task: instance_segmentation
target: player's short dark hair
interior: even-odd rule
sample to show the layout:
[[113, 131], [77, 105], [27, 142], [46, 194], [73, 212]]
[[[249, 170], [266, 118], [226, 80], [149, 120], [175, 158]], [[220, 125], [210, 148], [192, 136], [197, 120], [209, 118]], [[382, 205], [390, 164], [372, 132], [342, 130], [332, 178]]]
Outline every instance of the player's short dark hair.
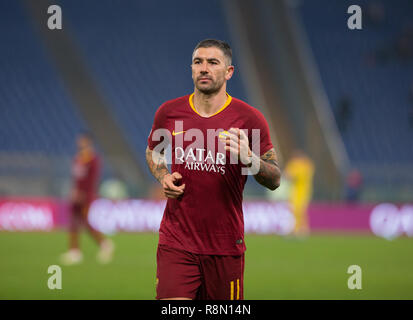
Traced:
[[194, 50], [194, 52], [199, 48], [204, 48], [215, 47], [220, 49], [224, 54], [224, 55], [228, 60], [228, 65], [232, 65], [232, 50], [229, 44], [221, 40], [213, 39], [205, 39], [198, 43]]

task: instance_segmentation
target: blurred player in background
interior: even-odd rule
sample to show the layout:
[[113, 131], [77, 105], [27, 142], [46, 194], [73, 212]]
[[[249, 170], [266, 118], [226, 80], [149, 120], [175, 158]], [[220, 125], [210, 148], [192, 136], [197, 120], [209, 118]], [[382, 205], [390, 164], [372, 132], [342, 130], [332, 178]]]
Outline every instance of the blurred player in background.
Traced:
[[93, 239], [99, 244], [99, 251], [97, 257], [99, 262], [104, 263], [110, 262], [114, 250], [114, 246], [111, 240], [105, 239], [103, 235], [92, 227], [88, 220], [88, 214], [91, 203], [96, 199], [100, 177], [100, 161], [95, 151], [92, 138], [89, 133], [82, 133], [77, 138], [77, 153], [74, 158], [72, 166], [72, 176], [73, 182], [70, 201], [70, 220], [69, 243], [69, 251], [62, 255], [61, 259], [63, 264], [70, 265], [80, 263], [84, 257], [79, 246], [79, 232], [82, 225], [86, 226]]
[[[264, 187], [274, 190], [279, 186], [280, 174], [274, 149], [270, 139], [268, 125], [262, 114], [256, 109], [226, 93], [226, 82], [232, 77], [234, 69], [231, 62], [232, 54], [230, 46], [222, 41], [210, 39], [199, 42], [195, 49], [192, 58], [192, 76], [194, 83], [194, 93], [164, 103], [156, 112], [153, 126], [148, 141], [146, 156], [149, 168], [156, 179], [161, 183], [164, 193], [168, 199], [159, 232], [159, 242], [157, 254], [157, 299], [207, 299], [232, 300], [243, 299], [244, 252], [246, 248], [244, 241], [244, 227], [242, 207], [243, 189], [247, 179], [244, 168], [254, 168], [254, 178]], [[159, 131], [167, 132], [167, 144], [171, 145], [172, 155], [171, 174], [168, 169], [163, 150], [156, 150], [161, 142], [155, 137]], [[254, 145], [260, 148], [259, 154], [255, 154], [250, 150]], [[260, 137], [252, 136], [252, 129], [259, 129]], [[230, 155], [238, 160], [234, 163], [230, 163]], [[177, 121], [184, 126], [178, 130]]]
[[346, 192], [345, 198], [346, 198], [347, 203], [354, 204], [358, 202], [359, 202], [362, 191], [363, 179], [361, 173], [357, 168], [353, 168], [349, 173], [347, 177]]
[[309, 227], [307, 210], [311, 200], [313, 191], [313, 187], [314, 165], [311, 159], [301, 150], [295, 150], [291, 158], [287, 164], [284, 172], [285, 176], [290, 182], [290, 193], [289, 202], [296, 221], [294, 232], [295, 235], [300, 237], [308, 235], [310, 230]]

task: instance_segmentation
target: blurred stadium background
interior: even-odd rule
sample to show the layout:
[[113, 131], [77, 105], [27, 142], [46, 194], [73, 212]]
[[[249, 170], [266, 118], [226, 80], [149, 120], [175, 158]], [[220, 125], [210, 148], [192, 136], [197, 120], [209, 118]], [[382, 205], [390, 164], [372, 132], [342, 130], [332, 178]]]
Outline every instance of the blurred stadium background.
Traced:
[[[228, 92], [258, 108], [266, 117], [283, 168], [295, 149], [305, 150], [315, 164], [313, 201], [309, 209], [312, 235], [303, 241], [288, 238], [293, 221], [288, 208], [288, 181], [283, 180], [279, 191], [267, 192], [250, 178], [244, 192], [247, 241], [245, 280], [245, 298], [253, 299], [413, 299], [413, 200], [413, 1], [355, 0], [204, 1], [76, 0], [0, 0], [0, 299], [154, 299], [155, 290], [157, 230], [164, 205], [159, 188], [145, 164], [146, 143], [156, 109], [164, 101], [193, 92], [193, 85], [190, 73], [191, 53], [197, 43], [204, 38], [222, 39], [232, 44], [236, 74], [229, 82]], [[81, 240], [87, 259], [81, 266], [63, 267], [63, 290], [47, 289], [47, 266], [58, 263], [59, 254], [66, 250], [67, 201], [71, 183], [70, 164], [75, 151], [75, 136], [85, 129], [94, 134], [104, 164], [100, 190], [101, 199], [97, 201], [91, 218], [94, 225], [110, 235], [116, 244], [115, 260], [109, 265], [99, 266], [94, 259], [96, 247], [86, 235]], [[54, 3], [62, 7], [63, 30], [47, 29], [47, 8]], [[363, 30], [349, 30], [347, 7], [357, 3], [363, 10]], [[355, 263], [363, 269], [363, 290], [349, 290], [347, 268]]]

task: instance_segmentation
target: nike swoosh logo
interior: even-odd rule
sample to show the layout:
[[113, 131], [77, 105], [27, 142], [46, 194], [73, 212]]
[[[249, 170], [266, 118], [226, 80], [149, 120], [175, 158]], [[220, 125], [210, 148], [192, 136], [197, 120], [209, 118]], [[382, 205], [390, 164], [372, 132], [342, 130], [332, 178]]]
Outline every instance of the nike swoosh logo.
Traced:
[[183, 133], [187, 131], [174, 132], [174, 131], [173, 129], [172, 135], [175, 136]]

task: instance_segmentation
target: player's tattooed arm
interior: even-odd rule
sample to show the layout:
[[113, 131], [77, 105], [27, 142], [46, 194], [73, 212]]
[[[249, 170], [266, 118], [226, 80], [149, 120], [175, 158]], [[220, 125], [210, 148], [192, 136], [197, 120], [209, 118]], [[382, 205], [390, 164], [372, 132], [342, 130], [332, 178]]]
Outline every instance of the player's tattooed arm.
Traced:
[[225, 145], [225, 149], [238, 156], [242, 163], [247, 165], [250, 169], [251, 174], [253, 174], [257, 182], [271, 190], [274, 190], [279, 187], [281, 172], [278, 165], [276, 153], [274, 148], [270, 149], [266, 153], [259, 157], [252, 152], [249, 146], [249, 141], [247, 136], [244, 131], [237, 128], [231, 128], [224, 134], [220, 135], [220, 139]]
[[183, 176], [178, 172], [169, 173], [169, 172], [164, 154], [151, 150], [148, 147], [146, 150], [146, 159], [150, 170], [154, 177], [161, 183], [165, 196], [169, 198], [175, 199], [183, 195], [185, 188], [185, 184], [178, 185]]
[[262, 185], [270, 189], [270, 190], [274, 190], [278, 188], [280, 184], [281, 171], [278, 164], [276, 153], [274, 147], [260, 157], [259, 169], [258, 173], [254, 175], [255, 180]]
[[146, 160], [149, 168], [153, 176], [162, 184], [163, 179], [167, 173], [168, 174], [169, 174], [169, 170], [168, 170], [166, 161], [164, 155], [164, 154], [159, 153], [152, 150], [147, 147], [146, 152]]

